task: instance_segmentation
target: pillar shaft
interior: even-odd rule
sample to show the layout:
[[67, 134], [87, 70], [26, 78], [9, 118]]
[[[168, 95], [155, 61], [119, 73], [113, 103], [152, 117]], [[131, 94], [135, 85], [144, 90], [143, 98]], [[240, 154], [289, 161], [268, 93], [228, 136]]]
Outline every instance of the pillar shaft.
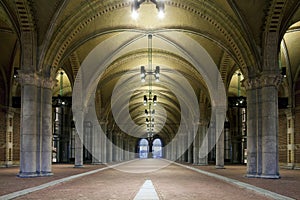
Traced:
[[43, 176], [48, 176], [53, 174], [52, 171], [52, 86], [54, 85], [51, 80], [46, 80], [47, 82], [43, 85], [47, 87], [45, 87], [41, 88], [42, 97], [41, 104], [41, 114], [41, 135], [40, 133], [41, 141], [41, 169], [40, 174]]
[[80, 137], [79, 133], [80, 135], [80, 133], [77, 132], [75, 135], [75, 160], [74, 167], [83, 167], [83, 149], [82, 136], [82, 132]]
[[21, 93], [21, 122], [20, 126], [21, 128], [20, 132], [21, 136], [20, 141], [20, 168], [19, 177], [32, 177], [37, 176], [37, 162], [36, 164], [37, 158], [37, 85], [38, 85], [37, 81], [37, 77], [33, 74], [20, 74], [21, 84], [22, 84]]
[[257, 174], [257, 163], [258, 165], [257, 156], [258, 158], [257, 149], [257, 139], [258, 141], [257, 134], [257, 113], [258, 109], [257, 94], [257, 88], [251, 88], [253, 87], [250, 82], [247, 92], [247, 176], [250, 177], [255, 177]]
[[218, 139], [217, 138], [216, 147], [216, 168], [224, 168], [224, 131], [222, 131]]
[[246, 79], [244, 82], [247, 92], [247, 177], [275, 178], [279, 178], [278, 141], [278, 90], [277, 88], [281, 79], [280, 75], [268, 74], [252, 79]]
[[278, 153], [278, 89], [274, 86], [266, 86], [262, 88], [262, 163], [263, 161], [262, 170], [262, 177], [269, 178], [279, 178]]

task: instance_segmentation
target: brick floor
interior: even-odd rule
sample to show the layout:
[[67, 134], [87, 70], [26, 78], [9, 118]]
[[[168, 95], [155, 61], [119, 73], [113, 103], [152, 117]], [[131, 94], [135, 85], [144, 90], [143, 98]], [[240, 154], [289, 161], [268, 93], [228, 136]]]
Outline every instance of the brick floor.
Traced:
[[[129, 173], [114, 169], [109, 169], [69, 181], [55, 185], [45, 189], [22, 196], [16, 199], [110, 199], [133, 199], [145, 181], [146, 180], [151, 180], [161, 200], [162, 199], [244, 199], [269, 199], [256, 193], [216, 179], [181, 167], [176, 165], [171, 165], [161, 169], [146, 173], [141, 172], [137, 173]], [[218, 174], [247, 183], [287, 196], [300, 200], [300, 193], [299, 189], [300, 181], [300, 170], [280, 170], [282, 178], [277, 180], [245, 178], [246, 166], [226, 166], [226, 169], [215, 169], [214, 166], [192, 166], [203, 170]], [[50, 177], [26, 178], [18, 178], [16, 175], [19, 169], [17, 167], [7, 168], [0, 168], [0, 195], [6, 194], [35, 186], [65, 177], [105, 167], [105, 165], [87, 165], [83, 168], [75, 168], [71, 165], [53, 165], [53, 169], [54, 175]], [[126, 164], [127, 169], [132, 168], [133, 164]], [[155, 166], [155, 162], [162, 162], [158, 160], [154, 160], [151, 164]], [[149, 160], [144, 160], [141, 162], [149, 162]]]

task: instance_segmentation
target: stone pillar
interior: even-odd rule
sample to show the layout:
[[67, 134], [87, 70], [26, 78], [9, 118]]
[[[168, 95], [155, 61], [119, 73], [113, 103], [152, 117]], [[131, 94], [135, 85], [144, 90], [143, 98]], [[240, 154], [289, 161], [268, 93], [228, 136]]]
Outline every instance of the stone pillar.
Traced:
[[178, 143], [180, 158], [180, 162], [184, 162], [185, 160], [184, 161], [185, 155], [184, 142], [184, 138], [183, 133], [179, 133], [179, 139]]
[[194, 132], [195, 136], [194, 135], [194, 140], [192, 146], [193, 144], [193, 163], [194, 165], [198, 165], [199, 163], [199, 155], [200, 141], [200, 137], [199, 139], [200, 135], [199, 136], [200, 132], [200, 129], [199, 131], [200, 127], [199, 128], [198, 124], [197, 122], [195, 126], [197, 129], [198, 130]]
[[107, 163], [107, 122], [101, 122], [100, 124], [103, 132], [104, 133], [100, 135], [101, 145], [101, 159], [102, 163]]
[[124, 159], [124, 148], [123, 150], [124, 140], [122, 132], [119, 137], [119, 141], [120, 139], [119, 144], [119, 153], [120, 153], [119, 157], [119, 161], [123, 161]]
[[198, 159], [198, 165], [208, 165], [208, 156], [209, 150], [208, 152], [209, 144], [209, 136], [207, 134], [207, 130], [208, 122], [203, 120], [200, 122], [199, 133], [199, 150], [198, 154], [197, 154], [199, 158]]
[[101, 164], [102, 157], [101, 150], [102, 149], [101, 136], [100, 130], [98, 130], [98, 125], [95, 125], [99, 122], [95, 121], [93, 122], [92, 143], [92, 164]]
[[178, 140], [176, 136], [175, 136], [172, 141], [172, 155], [171, 159], [172, 161], [176, 161], [178, 159], [177, 156], [177, 151], [178, 149], [176, 148], [180, 148], [178, 146]]
[[278, 90], [277, 88], [281, 80], [281, 76], [274, 75], [265, 75], [261, 77], [262, 85], [261, 93], [262, 97], [262, 155], [262, 173], [261, 178], [279, 178], [279, 169], [278, 146]]
[[112, 132], [108, 132], [110, 133], [106, 133], [108, 134], [107, 145], [107, 160], [108, 164], [110, 162], [112, 162], [113, 156], [112, 157], [113, 151], [113, 139]]
[[117, 132], [113, 135], [114, 139], [115, 143], [114, 142], [113, 151], [113, 157], [114, 157], [113, 161], [119, 161], [119, 151], [118, 147], [119, 143], [119, 133]]
[[125, 157], [124, 158], [127, 162], [130, 158], [130, 149], [129, 140], [129, 136], [128, 136], [126, 137], [125, 138], [125, 142], [124, 140], [125, 144], [125, 148], [124, 150], [125, 152], [125, 156], [124, 154]]
[[83, 167], [83, 133], [81, 133], [77, 132], [75, 135], [75, 160], [74, 167], [77, 168]]
[[220, 135], [218, 139], [217, 138], [216, 147], [216, 168], [219, 169], [223, 169], [224, 167], [224, 130], [223, 130]]
[[243, 83], [247, 91], [247, 177], [255, 177], [258, 175], [258, 171], [257, 166], [259, 162], [258, 161], [258, 129], [257, 131], [258, 123], [257, 119], [258, 115], [257, 113], [260, 109], [258, 99], [258, 84], [259, 84], [257, 79], [245, 79]]
[[13, 108], [8, 108], [6, 115], [6, 151], [5, 164], [7, 167], [12, 166], [13, 162], [13, 119], [14, 115]]
[[41, 150], [41, 164], [40, 175], [42, 176], [46, 176], [53, 175], [52, 170], [52, 142], [53, 138], [52, 129], [52, 89], [56, 82], [55, 80], [44, 78], [41, 82], [41, 124], [40, 128]]
[[[218, 139], [216, 135], [216, 168], [219, 169], [223, 169], [224, 167], [224, 121], [223, 123], [219, 123], [219, 128], [216, 123], [215, 127], [216, 125], [216, 134], [220, 132], [221, 132], [219, 137]], [[220, 119], [226, 114], [222, 112], [222, 109], [217, 108], [216, 118], [216, 122], [221, 120]]]
[[193, 145], [192, 141], [194, 140], [194, 131], [195, 133], [194, 128], [193, 126], [193, 130], [189, 130], [189, 132], [187, 140], [188, 144], [187, 143], [188, 149], [188, 153], [187, 157], [188, 155], [187, 162], [189, 163], [193, 163]]
[[21, 133], [20, 140], [20, 168], [19, 177], [33, 177], [37, 176], [37, 162], [36, 164], [37, 158], [37, 96], [38, 76], [34, 73], [29, 73], [19, 72], [19, 76], [21, 85], [21, 106], [20, 135]]

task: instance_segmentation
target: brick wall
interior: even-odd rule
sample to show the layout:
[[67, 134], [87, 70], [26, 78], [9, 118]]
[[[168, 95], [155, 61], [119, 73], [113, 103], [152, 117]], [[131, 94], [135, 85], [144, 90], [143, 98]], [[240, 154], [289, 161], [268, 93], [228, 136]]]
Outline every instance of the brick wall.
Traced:
[[300, 164], [300, 109], [297, 109], [295, 113], [295, 134], [294, 139], [296, 147], [295, 150], [295, 163], [296, 163]]
[[6, 120], [5, 113], [1, 108], [0, 110], [0, 165], [3, 164], [4, 164], [6, 155]]
[[19, 109], [14, 113], [13, 130], [13, 160], [13, 164], [18, 164], [20, 160], [20, 109]]
[[295, 130], [294, 141], [296, 146], [295, 151], [295, 162], [296, 164], [300, 164], [300, 78], [299, 76], [295, 85]]
[[278, 135], [279, 147], [279, 162], [282, 164], [287, 164], [287, 121], [286, 116], [284, 112], [284, 110], [279, 110], [279, 131]]

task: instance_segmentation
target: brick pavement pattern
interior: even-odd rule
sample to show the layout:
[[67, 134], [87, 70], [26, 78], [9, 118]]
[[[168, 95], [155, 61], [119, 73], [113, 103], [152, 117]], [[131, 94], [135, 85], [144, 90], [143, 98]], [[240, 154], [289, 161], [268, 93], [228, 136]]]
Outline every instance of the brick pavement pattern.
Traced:
[[[184, 200], [199, 199], [271, 199], [257, 193], [196, 172], [173, 164], [158, 170], [144, 173], [143, 168], [150, 168], [161, 164], [165, 160], [151, 159], [146, 159], [142, 160], [136, 160], [116, 168], [109, 169], [61, 183], [17, 198], [18, 199], [95, 199], [108, 200], [121, 199], [119, 200], [133, 199], [146, 180], [151, 180], [160, 199]], [[214, 169], [214, 166], [192, 166], [194, 167], [231, 178], [257, 186], [284, 195], [300, 200], [299, 182], [300, 183], [300, 170], [281, 170], [282, 174], [282, 178], [277, 180], [255, 179], [250, 179], [243, 176], [245, 172], [245, 166], [228, 166], [224, 169], [220, 170]], [[54, 176], [49, 177], [29, 178], [19, 178], [15, 176], [19, 168], [0, 168], [0, 195], [6, 194], [35, 186], [65, 177], [105, 167], [105, 165], [87, 165], [83, 168], [73, 168], [72, 165], [53, 165]], [[132, 173], [124, 172], [122, 169], [130, 169]]]

